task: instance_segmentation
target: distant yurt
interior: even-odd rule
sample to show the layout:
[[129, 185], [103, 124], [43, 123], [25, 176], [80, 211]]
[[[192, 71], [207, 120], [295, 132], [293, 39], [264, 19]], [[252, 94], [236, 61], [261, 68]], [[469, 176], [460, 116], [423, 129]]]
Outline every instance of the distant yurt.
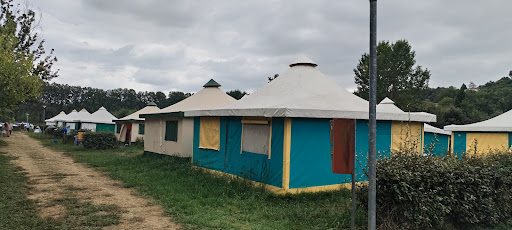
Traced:
[[502, 151], [510, 149], [512, 142], [512, 110], [490, 119], [472, 124], [462, 125], [449, 125], [444, 127], [444, 130], [452, 131], [452, 152], [458, 154], [462, 153], [475, 154], [484, 154], [494, 150]]
[[114, 121], [116, 124], [116, 137], [120, 142], [124, 142], [128, 144], [137, 140], [137, 138], [143, 140], [145, 135], [145, 119], [139, 117], [140, 114], [153, 113], [160, 111], [160, 110], [154, 102], [149, 102], [147, 106], [129, 115]]
[[[337, 85], [334, 81], [321, 73], [314, 62], [305, 57], [300, 57], [291, 64], [289, 69], [256, 91], [229, 105], [216, 109], [189, 111], [185, 112], [185, 117], [194, 117], [193, 148], [192, 164], [196, 166], [249, 179], [264, 184], [269, 188], [277, 191], [294, 193], [307, 191], [311, 192], [341, 188], [342, 184], [351, 182], [351, 176], [346, 174], [334, 174], [331, 165], [331, 120], [336, 119], [341, 125], [332, 127], [336, 132], [342, 134], [343, 140], [332, 140], [343, 145], [342, 149], [351, 155], [357, 154], [356, 172], [358, 180], [365, 180], [361, 166], [366, 167], [367, 152], [369, 148], [368, 132], [369, 103]], [[382, 154], [388, 154], [393, 146], [393, 121], [416, 123], [413, 128], [421, 130], [423, 122], [435, 122], [435, 115], [424, 113], [377, 112], [377, 150]]]
[[[394, 151], [404, 150], [407, 151], [414, 151], [418, 153], [423, 153], [423, 138], [424, 128], [422, 123], [407, 120], [395, 121], [397, 120], [391, 122], [391, 150]], [[377, 112], [384, 113], [392, 113], [401, 114], [404, 116], [408, 116], [411, 112], [405, 112], [394, 104], [392, 100], [386, 97], [377, 106]]]
[[191, 110], [210, 109], [222, 107], [237, 101], [220, 89], [220, 84], [212, 79], [204, 85], [202, 90], [183, 100], [171, 106], [164, 108], [157, 112], [138, 115], [142, 118], [145, 118], [145, 130], [144, 151], [163, 154], [173, 155], [183, 157], [190, 157], [192, 154], [192, 143], [194, 132], [194, 119], [184, 117], [184, 112]]
[[89, 130], [94, 131], [102, 131], [115, 132], [115, 123], [112, 121], [118, 119], [114, 116], [103, 107], [100, 107], [97, 111], [93, 113], [86, 119], [81, 120], [81, 129]]
[[78, 113], [77, 110], [73, 109], [69, 114], [65, 115], [62, 116], [55, 120], [57, 123], [57, 127], [66, 127], [68, 126], [67, 123], [73, 121], [68, 118], [73, 117]]
[[440, 155], [444, 156], [451, 151], [451, 134], [452, 132], [437, 128], [428, 124], [424, 124], [424, 154]]
[[65, 126], [72, 130], [76, 130], [80, 129], [81, 125], [81, 121], [89, 119], [91, 115], [86, 109], [83, 109], [76, 113], [71, 113], [65, 118], [64, 119], [66, 123]]
[[67, 115], [64, 111], [61, 111], [60, 113], [53, 117], [45, 120], [45, 124], [48, 126], [53, 125], [53, 126], [57, 126], [58, 119], [59, 120], [63, 118]]

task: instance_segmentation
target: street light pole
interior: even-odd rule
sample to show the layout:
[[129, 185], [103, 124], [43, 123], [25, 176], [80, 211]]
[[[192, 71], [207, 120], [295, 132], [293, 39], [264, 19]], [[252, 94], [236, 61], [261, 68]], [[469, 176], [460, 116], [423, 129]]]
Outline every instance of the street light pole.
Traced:
[[368, 158], [369, 168], [369, 181], [368, 204], [368, 230], [376, 230], [376, 108], [377, 80], [376, 76], [377, 68], [377, 53], [376, 49], [377, 43], [377, 0], [369, 0], [370, 4], [370, 49], [369, 72], [369, 110], [369, 154]]
[[46, 105], [43, 105], [43, 121], [41, 122], [45, 122], [45, 115]]

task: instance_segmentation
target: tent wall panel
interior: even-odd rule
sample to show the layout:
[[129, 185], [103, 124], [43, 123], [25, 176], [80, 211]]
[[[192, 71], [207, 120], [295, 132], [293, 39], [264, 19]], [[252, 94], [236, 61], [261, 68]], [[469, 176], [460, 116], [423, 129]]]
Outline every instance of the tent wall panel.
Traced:
[[486, 133], [466, 133], [466, 149], [469, 154], [487, 154], [489, 151], [496, 150], [500, 151], [507, 150], [509, 145], [508, 141], [509, 137], [508, 133], [490, 133], [484, 132]]
[[94, 131], [96, 130], [96, 124], [92, 123], [82, 123], [81, 129], [84, 129]]
[[449, 152], [450, 136], [441, 134], [433, 133], [424, 133], [424, 153], [427, 154], [431, 151], [432, 156], [433, 155], [440, 155], [445, 156]]
[[110, 132], [114, 133], [115, 131], [115, 124], [96, 124], [96, 131], [98, 132], [103, 131]]
[[466, 132], [453, 132], [452, 135], [452, 140], [453, 138], [452, 144], [453, 142], [452, 148], [452, 152], [457, 154], [460, 157], [462, 153], [465, 153], [466, 151]]
[[407, 122], [393, 121], [391, 129], [392, 131], [391, 150], [396, 151], [405, 149], [408, 150], [414, 150], [419, 153], [422, 153], [423, 141], [423, 123], [413, 122]]
[[271, 152], [270, 160], [268, 155], [245, 152], [241, 152], [241, 144], [242, 128], [241, 117], [224, 117], [220, 119], [220, 147], [218, 151], [216, 150], [199, 148], [200, 118], [195, 118], [194, 123], [193, 164], [199, 166], [247, 178], [251, 180], [279, 187], [282, 187], [283, 146], [284, 118], [276, 118], [272, 119], [272, 129]]
[[291, 135], [290, 164], [290, 180], [289, 189], [307, 187], [331, 185], [350, 182], [350, 174], [345, 175], [341, 174], [333, 174], [331, 167], [330, 132], [330, 119], [318, 119], [292, 118]]
[[[367, 165], [369, 146], [369, 131], [368, 120], [356, 120], [356, 161], [356, 180], [359, 181], [368, 180], [364, 173], [363, 168]], [[377, 121], [376, 146], [377, 153], [378, 157], [390, 157], [391, 137], [391, 133], [392, 121]]]
[[512, 146], [512, 133], [508, 133], [508, 148], [510, 149]]
[[[193, 124], [193, 118], [171, 118], [146, 118], [145, 123], [145, 134], [137, 136], [144, 136], [144, 150], [147, 151], [162, 154], [172, 155], [182, 157], [191, 157], [192, 155]], [[177, 121], [177, 141], [171, 141], [165, 140], [166, 126], [166, 121]], [[138, 125], [134, 125], [132, 128], [132, 133], [134, 132], [138, 133]]]

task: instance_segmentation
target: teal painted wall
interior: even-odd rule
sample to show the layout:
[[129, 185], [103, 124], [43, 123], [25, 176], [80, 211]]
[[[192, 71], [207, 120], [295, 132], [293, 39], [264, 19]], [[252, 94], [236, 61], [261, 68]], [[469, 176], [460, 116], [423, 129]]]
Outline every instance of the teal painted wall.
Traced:
[[[356, 120], [356, 152], [357, 156], [356, 173], [356, 180], [358, 181], [367, 180], [367, 177], [364, 172], [363, 168], [367, 168], [369, 145], [369, 133], [368, 120]], [[377, 138], [376, 142], [377, 158], [390, 157], [391, 137], [391, 129], [392, 121], [377, 121]]]
[[115, 124], [96, 124], [96, 130], [97, 132], [104, 131], [110, 132], [114, 133], [115, 131]]
[[508, 148], [510, 149], [512, 146], [512, 133], [509, 133], [508, 136]]
[[351, 174], [333, 174], [331, 166], [330, 131], [330, 119], [317, 119], [293, 118], [291, 128], [290, 164], [290, 180], [289, 189], [347, 183], [351, 182]]
[[454, 152], [457, 156], [462, 157], [462, 154], [466, 152], [466, 132], [453, 132], [453, 139], [454, 137], [453, 144], [453, 154]]
[[241, 143], [242, 126], [240, 117], [222, 117], [220, 120], [220, 150], [199, 149], [199, 140], [200, 118], [194, 118], [194, 125], [193, 156], [193, 164], [199, 166], [243, 177], [255, 181], [279, 187], [282, 187], [283, 150], [284, 118], [272, 118], [272, 125], [271, 156], [268, 160], [268, 155], [258, 154], [243, 151], [240, 155]]
[[439, 155], [446, 156], [447, 153], [449, 149], [449, 137], [451, 136], [441, 134], [429, 133], [425, 132], [424, 135], [424, 153], [429, 154], [432, 150], [431, 154], [434, 155]]

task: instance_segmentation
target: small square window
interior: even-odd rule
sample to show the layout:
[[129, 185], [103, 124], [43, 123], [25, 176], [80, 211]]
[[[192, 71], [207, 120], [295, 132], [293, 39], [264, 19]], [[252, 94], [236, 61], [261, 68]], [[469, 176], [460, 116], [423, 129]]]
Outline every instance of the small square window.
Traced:
[[139, 124], [139, 127], [138, 134], [143, 135], [144, 135], [145, 131], [145, 124]]
[[122, 124], [118, 123], [117, 125], [116, 123], [116, 133], [118, 133], [118, 135], [121, 131]]

